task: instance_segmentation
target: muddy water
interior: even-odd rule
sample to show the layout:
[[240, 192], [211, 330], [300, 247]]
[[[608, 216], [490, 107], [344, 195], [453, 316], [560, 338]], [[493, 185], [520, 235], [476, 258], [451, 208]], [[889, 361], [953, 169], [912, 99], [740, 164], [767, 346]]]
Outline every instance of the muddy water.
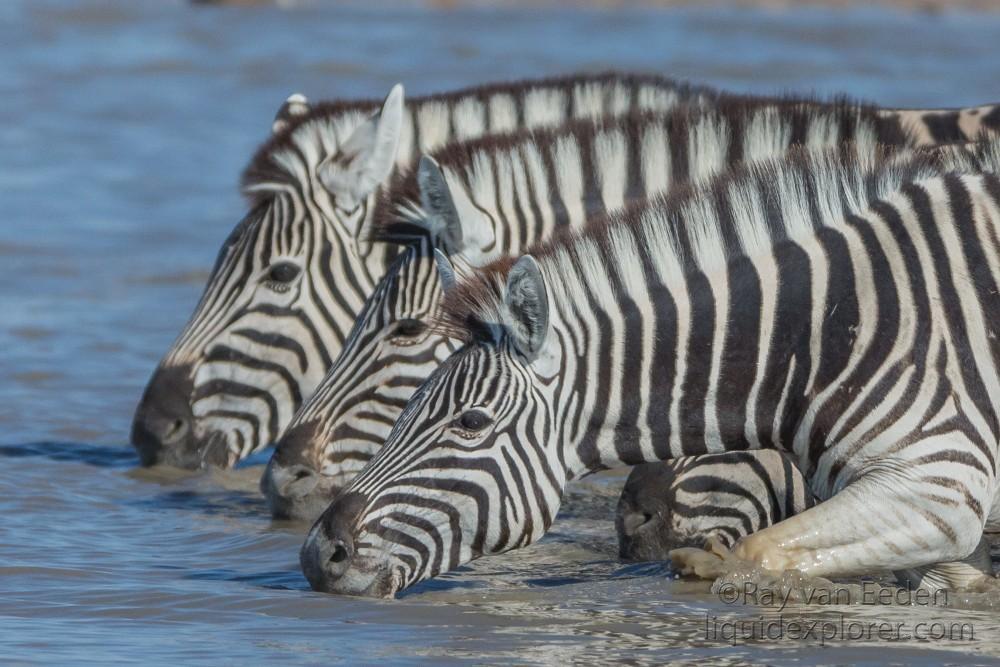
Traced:
[[[184, 476], [136, 471], [126, 439], [130, 414], [151, 368], [191, 311], [215, 252], [244, 209], [234, 184], [284, 96], [298, 90], [314, 98], [382, 94], [398, 79], [414, 94], [483, 80], [608, 67], [643, 68], [742, 90], [810, 89], [847, 92], [889, 104], [966, 104], [1000, 98], [995, 47], [1000, 41], [1000, 16], [899, 14], [870, 10], [845, 13], [695, 10], [587, 12], [468, 9], [435, 12], [412, 5], [385, 12], [320, 4], [294, 8], [203, 9], [164, 0], [111, 3], [8, 0], [0, 4], [0, 524], [0, 660], [6, 664], [86, 662], [327, 664], [333, 661], [558, 663], [616, 657], [652, 663], [704, 661], [785, 664], [986, 662], [1000, 653], [1000, 625], [989, 597], [949, 601], [949, 606], [790, 604], [782, 611], [733, 602], [706, 584], [674, 581], [664, 566], [627, 566], [616, 562], [610, 511], [622, 477], [613, 475], [578, 484], [551, 536], [524, 552], [486, 560], [417, 588], [395, 602], [344, 599], [310, 593], [296, 565], [303, 526], [271, 524], [255, 488], [261, 460], [231, 472]], [[918, 623], [929, 620], [971, 624], [975, 636], [949, 640], [789, 639], [730, 642], [725, 623], [737, 619]]]

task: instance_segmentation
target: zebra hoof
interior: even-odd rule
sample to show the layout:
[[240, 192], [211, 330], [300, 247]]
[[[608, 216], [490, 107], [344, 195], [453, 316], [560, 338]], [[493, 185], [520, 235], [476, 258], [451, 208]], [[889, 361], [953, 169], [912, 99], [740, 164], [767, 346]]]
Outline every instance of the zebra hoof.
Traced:
[[683, 575], [692, 575], [700, 578], [713, 580], [726, 573], [727, 569], [725, 559], [714, 553], [701, 549], [686, 547], [669, 551], [669, 557], [674, 569]]
[[690, 548], [681, 548], [670, 551], [669, 555], [671, 562], [676, 570], [685, 575], [693, 575], [700, 578], [714, 580], [732, 571], [736, 565], [742, 562], [729, 548], [716, 537], [710, 537], [707, 542], [704, 549]]
[[792, 569], [801, 569], [805, 550], [783, 548], [767, 534], [768, 530], [746, 536], [737, 542], [732, 551], [734, 557], [753, 564], [763, 569], [779, 572]]

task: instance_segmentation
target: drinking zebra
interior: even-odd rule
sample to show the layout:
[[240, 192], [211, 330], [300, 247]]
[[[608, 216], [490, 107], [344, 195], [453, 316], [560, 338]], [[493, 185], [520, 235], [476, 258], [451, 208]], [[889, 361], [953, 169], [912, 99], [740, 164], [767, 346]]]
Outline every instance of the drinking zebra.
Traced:
[[[380, 188], [398, 166], [410, 165], [417, 155], [454, 140], [535, 127], [557, 126], [571, 119], [600, 117], [644, 109], [665, 110], [682, 103], [700, 106], [715, 102], [720, 92], [653, 76], [601, 74], [496, 84], [414, 99], [404, 106], [402, 87], [396, 85], [382, 104], [371, 101], [322, 103], [311, 107], [302, 95], [294, 95], [282, 106], [274, 123], [275, 135], [260, 148], [243, 175], [243, 189], [250, 199], [251, 210], [226, 239], [194, 314], [158, 366], [148, 384], [134, 418], [131, 439], [144, 465], [164, 463], [193, 469], [207, 464], [226, 466], [273, 442], [330, 367], [365, 300], [396, 254], [395, 246], [368, 242], [370, 213]], [[894, 122], [910, 123], [910, 115]]]
[[731, 549], [737, 540], [799, 513], [815, 504], [815, 497], [791, 456], [779, 450], [763, 449], [685, 457], [663, 462], [641, 464], [633, 468], [622, 491], [616, 511], [616, 530], [619, 542], [619, 557], [628, 560], [666, 560], [670, 551], [685, 547], [703, 548], [711, 539]]
[[704, 178], [738, 162], [778, 156], [793, 146], [828, 147], [855, 140], [870, 152], [878, 144], [912, 146], [921, 142], [894, 120], [886, 120], [878, 109], [845, 101], [829, 104], [791, 100], [761, 106], [756, 100], [718, 100], [713, 108], [696, 111], [680, 110], [668, 115], [626, 116], [562, 128], [448, 146], [432, 154], [441, 169], [402, 171], [378, 203], [372, 221], [379, 242], [402, 246], [402, 254], [369, 297], [340, 356], [313, 395], [302, 406], [279, 441], [260, 485], [275, 517], [313, 520], [379, 449], [415, 388], [459, 345], [427, 327], [442, 296], [432, 254], [434, 247], [478, 265], [499, 254], [516, 253], [562, 229], [579, 229], [588, 217], [664, 191], [677, 183]]
[[[930, 152], [908, 158], [794, 151], [786, 159], [748, 165], [710, 183], [638, 205], [572, 237], [559, 238], [518, 259], [506, 256], [468, 275], [449, 290], [441, 308], [441, 329], [466, 341], [414, 394], [381, 450], [313, 525], [301, 552], [302, 569], [315, 590], [385, 596], [478, 557], [522, 547], [543, 535], [555, 517], [566, 482], [601, 469], [736, 449], [776, 448], [792, 454], [822, 503], [739, 541], [732, 553], [770, 569], [797, 569], [816, 576], [861, 574], [886, 569], [904, 572], [916, 583], [961, 588], [992, 572], [982, 530], [997, 524], [995, 467], [1000, 415], [1000, 390], [993, 327], [1000, 315], [1000, 178], [1000, 143], [983, 143], [965, 164], [943, 163]], [[680, 566], [705, 571], [711, 553], [681, 554]], [[453, 271], [441, 257], [449, 283]]]
[[[244, 173], [243, 186], [252, 208], [225, 241], [196, 310], [154, 372], [134, 417], [131, 439], [144, 465], [167, 463], [183, 467], [229, 465], [274, 441], [335, 360], [363, 302], [393, 259], [395, 248], [367, 242], [370, 212], [380, 187], [396, 166], [410, 165], [417, 155], [452, 141], [525, 128], [555, 126], [572, 119], [615, 115], [643, 109], [668, 110], [678, 105], [705, 106], [732, 97], [718, 91], [654, 76], [613, 73], [562, 77], [483, 86], [415, 99], [404, 106], [401, 86], [394, 89], [384, 102], [365, 101], [310, 104], [302, 95], [292, 95], [280, 109], [273, 126], [274, 136], [260, 148]], [[904, 127], [921, 143], [968, 138], [1000, 124], [1000, 114], [994, 106], [955, 110], [883, 110], [886, 121]], [[770, 98], [752, 98], [767, 105]]]

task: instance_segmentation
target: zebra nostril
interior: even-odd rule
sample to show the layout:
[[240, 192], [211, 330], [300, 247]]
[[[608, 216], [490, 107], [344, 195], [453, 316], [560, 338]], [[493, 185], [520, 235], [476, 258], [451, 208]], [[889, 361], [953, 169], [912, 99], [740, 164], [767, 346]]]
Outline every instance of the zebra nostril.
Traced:
[[298, 499], [308, 496], [315, 488], [319, 480], [317, 475], [309, 466], [301, 465], [296, 465], [285, 470], [284, 481], [279, 484], [279, 492], [283, 497]]
[[178, 418], [172, 421], [165, 430], [163, 440], [166, 443], [172, 443], [178, 441], [186, 435], [188, 430], [188, 424], [186, 420]]
[[181, 467], [196, 468], [203, 461], [196, 449], [199, 444], [193, 439], [195, 422], [190, 403], [193, 391], [192, 370], [191, 366], [161, 366], [153, 373], [134, 414], [130, 439], [137, 451], [144, 466], [167, 463]]
[[653, 519], [655, 515], [648, 512], [631, 512], [623, 517], [623, 526], [625, 534], [629, 536], [633, 535], [644, 527], [648, 526]]
[[350, 568], [352, 557], [352, 550], [347, 543], [343, 539], [335, 538], [331, 543], [331, 547], [327, 561], [326, 569], [326, 576], [333, 581], [338, 580], [346, 574]]
[[337, 564], [341, 563], [349, 557], [349, 551], [343, 543], [338, 541], [334, 546], [334, 550], [330, 557], [330, 562]]

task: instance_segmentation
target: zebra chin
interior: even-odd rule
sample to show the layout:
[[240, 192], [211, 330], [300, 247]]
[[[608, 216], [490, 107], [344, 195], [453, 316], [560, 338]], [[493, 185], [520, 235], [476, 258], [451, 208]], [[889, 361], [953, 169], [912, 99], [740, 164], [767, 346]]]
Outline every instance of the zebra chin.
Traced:
[[187, 470], [198, 470], [212, 467], [227, 468], [234, 466], [237, 457], [228, 446], [226, 435], [220, 432], [211, 432], [202, 437], [192, 435], [182, 440], [164, 444], [150, 439], [139, 427], [133, 427], [132, 436], [132, 443], [140, 453], [140, 459], [143, 466], [165, 465]]
[[306, 543], [301, 558], [303, 571], [312, 589], [317, 592], [358, 597], [393, 599], [402, 587], [401, 578], [395, 575], [390, 563], [353, 563], [341, 573], [333, 574], [327, 569], [307, 566]]
[[659, 517], [643, 513], [625, 514], [616, 522], [619, 544], [619, 558], [626, 561], [667, 561], [671, 550], [687, 547], [703, 549], [710, 537], [716, 537], [727, 546], [732, 546], [732, 541], [725, 532], [708, 529], [703, 532], [683, 534], [675, 530]]

